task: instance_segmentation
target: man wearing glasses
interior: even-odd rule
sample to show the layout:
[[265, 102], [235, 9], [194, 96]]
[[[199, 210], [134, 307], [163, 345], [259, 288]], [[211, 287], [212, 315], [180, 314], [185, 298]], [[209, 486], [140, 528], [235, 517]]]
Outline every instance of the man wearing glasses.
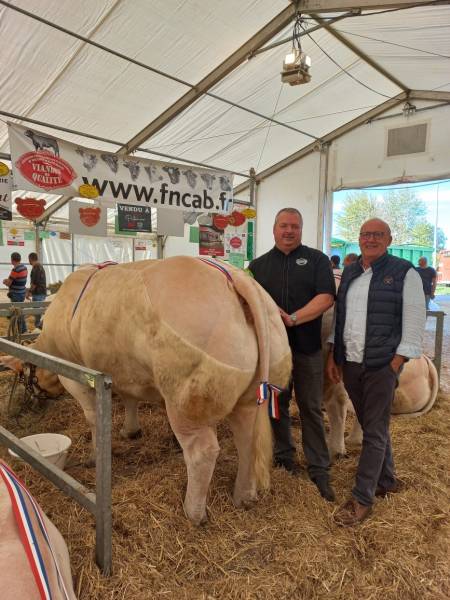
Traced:
[[356, 414], [363, 431], [363, 443], [351, 498], [340, 507], [335, 515], [335, 521], [341, 526], [352, 526], [362, 521], [370, 514], [375, 496], [383, 497], [399, 490], [399, 483], [395, 475], [389, 431], [390, 414], [394, 393], [403, 364], [410, 358], [420, 358], [425, 322], [425, 303], [421, 279], [410, 262], [388, 254], [387, 249], [392, 241], [389, 225], [380, 219], [371, 219], [362, 225], [359, 238], [361, 253], [360, 260], [346, 267], [343, 273], [336, 303], [334, 337], [328, 340], [331, 344], [327, 365], [327, 375], [336, 384], [342, 379], [355, 409]]

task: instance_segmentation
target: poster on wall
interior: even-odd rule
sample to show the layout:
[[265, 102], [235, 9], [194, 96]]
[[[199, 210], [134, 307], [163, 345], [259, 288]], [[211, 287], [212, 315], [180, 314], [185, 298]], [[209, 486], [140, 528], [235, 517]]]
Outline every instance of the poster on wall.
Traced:
[[123, 231], [128, 232], [132, 231], [137, 232], [146, 232], [150, 233], [152, 230], [151, 218], [152, 220], [151, 207], [121, 204], [117, 204], [118, 216], [118, 226], [119, 232]]
[[0, 220], [12, 220], [12, 208], [11, 185], [11, 175], [9, 167], [4, 163], [0, 161]]
[[25, 244], [24, 231], [13, 227], [6, 230], [6, 238], [8, 246], [24, 246]]
[[71, 234], [106, 237], [107, 233], [107, 209], [103, 207], [72, 200], [69, 203], [69, 229]]
[[224, 244], [224, 227], [221, 221], [222, 215], [218, 215], [206, 214], [198, 218], [199, 226], [199, 254], [202, 256], [215, 256], [222, 257], [225, 255]]
[[229, 212], [233, 195], [233, 175], [229, 172], [206, 169], [173, 163], [154, 161], [134, 156], [127, 156], [91, 149], [68, 142], [49, 134], [13, 123], [8, 124], [11, 159], [14, 166], [13, 189], [19, 189], [95, 199], [101, 207], [103, 201], [115, 200], [123, 204], [127, 204], [192, 212]]

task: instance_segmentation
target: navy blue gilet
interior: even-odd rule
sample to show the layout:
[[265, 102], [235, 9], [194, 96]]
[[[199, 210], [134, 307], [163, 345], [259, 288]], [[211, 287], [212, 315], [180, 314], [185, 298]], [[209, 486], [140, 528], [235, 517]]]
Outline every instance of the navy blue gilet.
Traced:
[[[410, 262], [388, 254], [385, 254], [371, 264], [373, 272], [369, 288], [367, 311], [366, 334], [363, 364], [368, 368], [378, 369], [388, 365], [394, 356], [402, 336], [403, 287], [406, 274], [413, 266]], [[336, 363], [341, 365], [345, 360], [346, 354], [343, 337], [346, 315], [346, 296], [351, 283], [364, 272], [359, 261], [345, 268], [342, 277], [338, 292], [336, 307], [336, 322], [334, 356]]]

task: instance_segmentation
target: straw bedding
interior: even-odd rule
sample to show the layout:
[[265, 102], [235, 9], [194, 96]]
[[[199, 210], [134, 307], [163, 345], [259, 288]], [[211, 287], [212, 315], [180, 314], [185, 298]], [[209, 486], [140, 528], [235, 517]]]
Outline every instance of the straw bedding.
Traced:
[[[392, 438], [398, 474], [406, 484], [404, 491], [387, 499], [377, 500], [372, 517], [354, 529], [341, 529], [333, 524], [332, 515], [337, 506], [322, 500], [306, 476], [294, 478], [280, 469], [273, 470], [272, 488], [251, 510], [236, 510], [231, 503], [231, 491], [236, 468], [236, 454], [228, 428], [223, 424], [218, 431], [221, 450], [211, 486], [208, 504], [209, 524], [196, 529], [187, 522], [182, 507], [186, 478], [184, 462], [173, 441], [164, 410], [160, 407], [143, 404], [140, 410], [144, 435], [141, 439], [124, 442], [118, 435], [123, 414], [121, 406], [115, 402], [113, 418], [113, 573], [111, 578], [102, 577], [94, 563], [95, 531], [93, 517], [25, 464], [12, 460], [0, 446], [0, 456], [9, 461], [24, 480], [67, 541], [77, 596], [82, 600], [142, 600], [150, 598], [220, 600], [317, 598], [406, 599], [443, 599], [449, 597], [449, 515], [448, 474], [450, 430], [447, 355], [445, 362], [443, 391], [431, 413], [416, 419], [392, 419]], [[82, 411], [72, 398], [53, 400], [44, 413], [27, 412], [17, 419], [2, 414], [2, 424], [18, 436], [45, 431], [68, 434], [73, 442], [66, 471], [89, 487], [94, 487], [95, 470], [83, 468], [82, 461], [87, 457], [89, 441]], [[350, 449], [349, 455], [333, 466], [332, 475], [339, 502], [345, 500], [351, 488], [359, 449]], [[10, 372], [0, 375], [0, 394], [4, 408], [12, 380]], [[299, 437], [299, 420], [294, 415], [295, 436]]]

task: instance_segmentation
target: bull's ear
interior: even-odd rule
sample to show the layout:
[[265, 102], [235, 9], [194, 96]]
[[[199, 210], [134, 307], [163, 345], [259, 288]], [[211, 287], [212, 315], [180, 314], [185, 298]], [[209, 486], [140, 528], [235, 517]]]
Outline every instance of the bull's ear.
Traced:
[[7, 356], [1, 356], [0, 359], [0, 364], [5, 366], [8, 368], [13, 370], [17, 372], [22, 372], [23, 370], [23, 362], [19, 358], [9, 355], [5, 355]]

